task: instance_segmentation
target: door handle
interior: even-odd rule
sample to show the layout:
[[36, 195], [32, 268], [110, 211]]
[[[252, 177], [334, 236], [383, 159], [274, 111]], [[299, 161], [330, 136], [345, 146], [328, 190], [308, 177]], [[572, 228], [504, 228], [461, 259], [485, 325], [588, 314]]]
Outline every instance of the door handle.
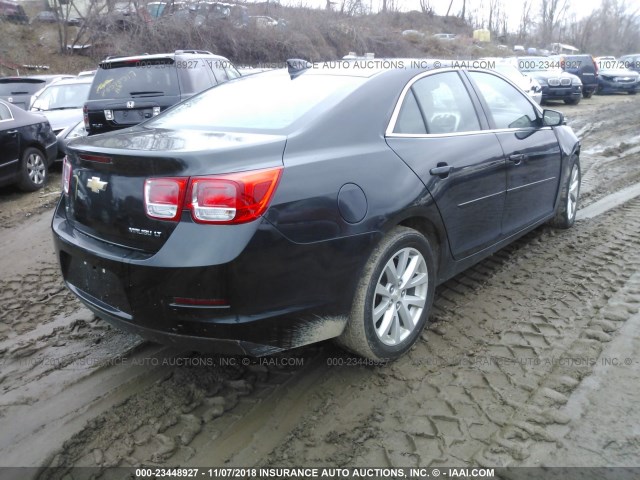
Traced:
[[450, 166], [445, 163], [443, 164], [438, 164], [438, 166], [433, 168], [429, 171], [431, 175], [438, 176], [441, 178], [445, 178], [453, 171], [454, 167]]
[[523, 154], [513, 154], [509, 156], [509, 160], [513, 162], [516, 165], [518, 165], [527, 158], [527, 155]]
[[12, 135], [12, 136], [18, 133], [18, 130], [10, 130], [6, 132], [8, 135]]

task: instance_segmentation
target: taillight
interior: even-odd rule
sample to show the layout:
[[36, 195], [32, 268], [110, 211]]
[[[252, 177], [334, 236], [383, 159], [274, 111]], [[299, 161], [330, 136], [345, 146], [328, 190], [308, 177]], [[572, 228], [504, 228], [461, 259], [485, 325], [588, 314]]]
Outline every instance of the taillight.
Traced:
[[276, 189], [283, 167], [256, 171], [242, 172], [226, 175], [202, 177], [193, 177], [190, 181], [190, 185], [185, 207], [191, 209], [193, 219], [199, 223], [226, 224], [233, 224], [249, 222], [257, 218], [265, 212]]
[[177, 221], [180, 217], [188, 178], [174, 178], [169, 177], [165, 178], [150, 178], [145, 181], [144, 190], [144, 197], [145, 209], [148, 216], [158, 219]]
[[63, 161], [62, 178], [62, 189], [64, 194], [67, 195], [69, 194], [71, 179], [72, 173], [72, 169], [71, 164], [66, 155], [65, 156]]
[[198, 223], [221, 224], [234, 224], [250, 222], [263, 214], [266, 210], [276, 189], [281, 175], [282, 167], [270, 169], [204, 177], [182, 177], [150, 178], [145, 181], [144, 190], [145, 211], [149, 217], [166, 220], [179, 221], [183, 207], [191, 210], [192, 218]]
[[86, 104], [83, 107], [83, 116], [85, 127], [85, 128], [88, 132], [90, 129], [89, 119], [88, 112], [88, 108]]

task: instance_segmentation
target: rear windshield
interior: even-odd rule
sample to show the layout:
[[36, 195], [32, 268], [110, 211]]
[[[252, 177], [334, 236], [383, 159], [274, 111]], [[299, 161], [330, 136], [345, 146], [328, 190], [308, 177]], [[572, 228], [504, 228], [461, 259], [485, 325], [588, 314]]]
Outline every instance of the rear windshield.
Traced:
[[246, 130], [263, 130], [272, 131], [286, 128], [324, 102], [323, 107], [328, 108], [336, 104], [361, 85], [364, 79], [359, 77], [319, 75], [302, 75], [292, 80], [287, 72], [285, 70], [254, 75], [222, 84], [193, 97], [163, 114], [147, 122], [144, 126], [174, 129], [209, 129], [216, 128]]
[[30, 95], [41, 89], [46, 84], [45, 80], [33, 79], [27, 80], [18, 80], [0, 81], [0, 95], [4, 96], [17, 95]]
[[132, 98], [180, 95], [176, 68], [173, 59], [138, 59], [134, 61], [120, 62], [104, 62], [96, 72], [89, 96], [90, 100]]
[[566, 56], [565, 61], [566, 69], [571, 70], [577, 70], [581, 69], [588, 72], [594, 72], [595, 70], [592, 57], [585, 55], [578, 56]]

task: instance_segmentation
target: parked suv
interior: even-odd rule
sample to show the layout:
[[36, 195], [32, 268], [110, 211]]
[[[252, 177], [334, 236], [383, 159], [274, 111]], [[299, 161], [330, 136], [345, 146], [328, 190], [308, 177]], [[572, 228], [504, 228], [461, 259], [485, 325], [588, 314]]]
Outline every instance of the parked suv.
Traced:
[[21, 23], [25, 24], [29, 22], [29, 18], [26, 14], [22, 5], [12, 1], [0, 0], [0, 19], [2, 19], [14, 22]]
[[590, 98], [597, 89], [598, 87], [598, 66], [593, 57], [587, 54], [580, 55], [560, 55], [560, 65], [563, 70], [579, 77], [583, 85], [582, 94], [584, 98]]
[[562, 100], [567, 104], [575, 105], [579, 103], [582, 97], [583, 86], [579, 77], [568, 72], [564, 71], [560, 68], [558, 59], [551, 57], [517, 57], [513, 62], [522, 73], [535, 79], [541, 87], [541, 105], [550, 100]]
[[88, 99], [83, 108], [85, 126], [89, 135], [130, 127], [156, 115], [177, 103], [193, 95], [218, 84], [240, 76], [240, 74], [230, 61], [224, 57], [215, 55], [208, 51], [178, 50], [173, 53], [119, 57], [110, 57], [101, 62], [97, 70], [90, 90]]
[[0, 99], [4, 100], [12, 104], [25, 110], [29, 108], [33, 96], [46, 86], [62, 79], [74, 77], [70, 75], [34, 75], [25, 77], [4, 77], [0, 78]]

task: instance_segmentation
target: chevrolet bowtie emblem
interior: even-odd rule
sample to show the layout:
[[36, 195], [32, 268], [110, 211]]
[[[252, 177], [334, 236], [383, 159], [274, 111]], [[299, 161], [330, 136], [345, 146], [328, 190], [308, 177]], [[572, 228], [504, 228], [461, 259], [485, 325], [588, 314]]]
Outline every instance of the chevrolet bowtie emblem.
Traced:
[[105, 182], [101, 181], [99, 177], [94, 176], [89, 179], [86, 184], [89, 189], [95, 193], [98, 193], [105, 190], [107, 185], [107, 182]]

